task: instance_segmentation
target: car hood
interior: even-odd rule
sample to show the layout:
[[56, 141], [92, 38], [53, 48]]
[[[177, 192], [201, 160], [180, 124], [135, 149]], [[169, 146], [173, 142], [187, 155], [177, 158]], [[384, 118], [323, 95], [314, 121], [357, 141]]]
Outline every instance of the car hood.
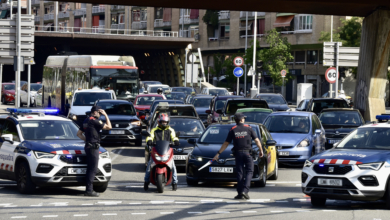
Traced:
[[5, 90], [4, 93], [14, 94], [13, 95], [15, 94], [15, 90]]
[[[113, 122], [118, 121], [135, 121], [135, 120], [139, 121], [139, 118], [135, 115], [108, 115], [109, 119]], [[101, 115], [99, 119], [103, 121], [107, 121], [106, 120], [105, 116]]]
[[289, 105], [283, 104], [268, 104], [269, 108], [275, 111], [285, 111], [289, 109], [291, 109], [287, 106]]
[[294, 146], [298, 144], [301, 140], [308, 136], [308, 134], [294, 133], [271, 133], [272, 138], [277, 142], [277, 146], [282, 146], [284, 145], [289, 146]]
[[324, 128], [326, 133], [335, 133], [336, 131], [343, 134], [352, 132], [354, 130], [360, 126], [362, 125], [350, 126], [333, 125], [323, 125]]
[[208, 114], [204, 111], [209, 110], [209, 108], [210, 107], [196, 107], [195, 109], [198, 115], [203, 115]]
[[[203, 144], [197, 143], [192, 153], [193, 155], [210, 158], [214, 158], [214, 157], [220, 149], [221, 148], [221, 144]], [[222, 154], [220, 154], [219, 158], [233, 158], [231, 149], [233, 148], [233, 144], [229, 144], [225, 151], [222, 152]]]
[[362, 163], [370, 163], [377, 162], [390, 161], [390, 152], [386, 150], [380, 150], [372, 149], [374, 150], [366, 149], [357, 149], [359, 150], [351, 149], [330, 149], [314, 156], [308, 160], [313, 161], [317, 159], [325, 159], [323, 160], [330, 159], [345, 160], [356, 161]]
[[80, 115], [85, 115], [86, 112], [91, 111], [92, 106], [72, 106], [70, 110], [69, 114]]
[[[21, 143], [21, 146], [30, 149], [34, 151], [39, 151], [43, 152], [52, 153], [56, 152], [58, 154], [72, 154], [72, 152], [68, 152], [73, 150], [74, 151], [78, 150], [84, 152], [84, 145], [85, 147], [84, 141], [80, 140], [39, 140], [35, 141], [25, 141]], [[107, 151], [102, 147], [100, 147], [99, 151], [103, 153], [103, 152]], [[64, 152], [57, 152], [59, 151], [66, 151]]]

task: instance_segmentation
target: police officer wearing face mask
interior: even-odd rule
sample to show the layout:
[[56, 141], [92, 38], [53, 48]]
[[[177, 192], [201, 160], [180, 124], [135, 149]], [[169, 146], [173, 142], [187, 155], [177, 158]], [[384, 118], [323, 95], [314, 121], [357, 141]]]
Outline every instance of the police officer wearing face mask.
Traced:
[[[253, 174], [254, 166], [253, 159], [251, 154], [252, 148], [252, 139], [254, 140], [257, 146], [260, 149], [259, 154], [259, 158], [263, 157], [263, 150], [259, 139], [256, 134], [253, 130], [250, 125], [244, 125], [245, 117], [243, 113], [236, 113], [234, 116], [237, 125], [231, 128], [225, 141], [218, 152], [213, 159], [216, 161], [218, 160], [219, 156], [228, 146], [233, 139], [233, 144], [234, 146], [232, 150], [235, 157], [236, 168], [237, 172], [237, 190], [238, 194], [234, 199], [250, 199], [248, 194], [251, 181]], [[244, 168], [246, 172], [246, 176], [244, 176]]]
[[[91, 109], [91, 117], [87, 118], [83, 123], [83, 127], [78, 131], [77, 136], [81, 139], [85, 141], [85, 150], [87, 158], [86, 186], [86, 191], [84, 195], [87, 196], [95, 196], [96, 198], [100, 194], [94, 191], [93, 190], [93, 182], [98, 168], [99, 158], [100, 139], [99, 134], [99, 130], [109, 130], [112, 128], [111, 123], [105, 111], [99, 106], [93, 106]], [[106, 119], [106, 124], [99, 120], [100, 115], [104, 115]]]

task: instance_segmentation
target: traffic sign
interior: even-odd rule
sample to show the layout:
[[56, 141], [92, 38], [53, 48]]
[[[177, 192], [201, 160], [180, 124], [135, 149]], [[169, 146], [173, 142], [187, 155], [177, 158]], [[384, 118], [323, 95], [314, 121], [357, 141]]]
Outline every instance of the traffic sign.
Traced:
[[287, 70], [282, 70], [281, 72], [281, 76], [284, 77], [285, 77], [287, 72], [285, 71]]
[[197, 58], [196, 57], [194, 54], [192, 54], [189, 56], [189, 60], [191, 63], [196, 61]]
[[244, 72], [242, 68], [240, 67], [236, 67], [233, 72], [233, 74], [237, 77], [241, 77], [242, 76]]
[[[326, 80], [330, 83], [335, 83], [336, 81], [336, 72], [337, 72], [335, 67], [331, 67], [327, 69], [325, 73], [325, 76]], [[337, 75], [339, 75], [338, 73]]]
[[244, 63], [244, 59], [241, 57], [235, 57], [233, 61], [233, 62], [236, 67], [239, 67], [243, 65]]

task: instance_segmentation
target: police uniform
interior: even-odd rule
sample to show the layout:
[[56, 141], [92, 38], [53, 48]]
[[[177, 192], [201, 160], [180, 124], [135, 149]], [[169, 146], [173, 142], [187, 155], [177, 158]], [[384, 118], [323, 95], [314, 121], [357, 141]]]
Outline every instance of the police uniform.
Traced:
[[[99, 160], [99, 152], [100, 140], [99, 131], [102, 130], [105, 124], [100, 120], [94, 117], [90, 117], [85, 119], [83, 123], [83, 127], [82, 131], [85, 132], [86, 141], [85, 146], [85, 150], [87, 158], [87, 162], [86, 183], [86, 193], [93, 193], [93, 182], [97, 171]], [[100, 108], [96, 106], [91, 108], [91, 112], [96, 111], [100, 109]]]
[[[244, 193], [247, 194], [249, 190], [250, 185], [253, 174], [254, 166], [253, 159], [251, 155], [252, 146], [251, 141], [258, 138], [256, 134], [253, 130], [250, 125], [247, 125], [242, 123], [238, 123], [237, 125], [231, 128], [225, 141], [229, 143], [233, 142], [234, 147], [231, 149], [234, 153], [237, 173], [237, 191], [240, 196]], [[246, 175], [244, 178], [244, 166], [246, 171]]]

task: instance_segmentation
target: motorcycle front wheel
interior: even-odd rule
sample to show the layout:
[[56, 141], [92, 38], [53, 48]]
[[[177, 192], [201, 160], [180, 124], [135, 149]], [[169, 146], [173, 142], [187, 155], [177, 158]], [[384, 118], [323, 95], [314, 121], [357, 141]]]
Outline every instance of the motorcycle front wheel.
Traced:
[[156, 183], [157, 189], [159, 193], [163, 193], [164, 189], [164, 175], [162, 174], [157, 174]]

